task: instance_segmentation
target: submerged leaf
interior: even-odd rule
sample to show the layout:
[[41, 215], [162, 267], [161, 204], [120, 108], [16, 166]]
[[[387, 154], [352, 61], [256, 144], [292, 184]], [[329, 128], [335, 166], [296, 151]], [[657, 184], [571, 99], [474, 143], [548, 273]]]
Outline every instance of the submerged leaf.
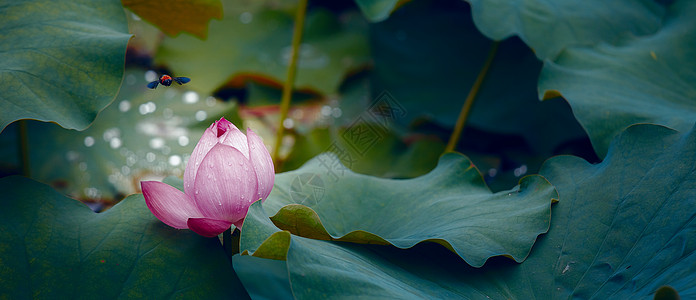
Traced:
[[221, 19], [223, 14], [222, 9], [222, 3], [218, 0], [170, 0], [165, 2], [159, 1], [148, 1], [122, 0], [123, 5], [137, 14], [144, 19], [152, 23], [164, 32], [171, 36], [177, 35], [183, 31], [189, 32], [200, 38], [205, 39], [207, 35], [208, 23], [212, 18]]
[[[210, 93], [226, 84], [243, 86], [244, 81], [253, 80], [280, 85], [285, 79], [289, 62], [294, 14], [281, 10], [261, 9], [248, 5], [225, 5], [225, 18], [218, 22], [211, 22], [208, 40], [201, 41], [189, 36], [165, 39], [155, 58], [157, 63], [165, 65], [177, 74], [184, 74], [196, 80], [187, 85], [206, 94]], [[368, 59], [368, 51], [365, 38], [360, 29], [362, 25], [361, 20], [355, 17], [338, 19], [331, 12], [324, 10], [313, 10], [308, 13], [297, 68], [296, 88], [315, 91], [325, 94], [335, 93], [347, 73], [365, 67]]]

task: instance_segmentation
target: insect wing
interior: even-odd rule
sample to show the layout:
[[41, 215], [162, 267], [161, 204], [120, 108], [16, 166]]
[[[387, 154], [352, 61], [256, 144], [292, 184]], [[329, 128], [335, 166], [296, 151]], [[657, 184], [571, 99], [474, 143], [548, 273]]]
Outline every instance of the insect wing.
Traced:
[[151, 89], [155, 89], [158, 86], [159, 82], [157, 81], [153, 81], [151, 82], [146, 86]]
[[181, 85], [186, 83], [190, 82], [190, 78], [186, 77], [174, 77], [174, 79], [177, 83]]

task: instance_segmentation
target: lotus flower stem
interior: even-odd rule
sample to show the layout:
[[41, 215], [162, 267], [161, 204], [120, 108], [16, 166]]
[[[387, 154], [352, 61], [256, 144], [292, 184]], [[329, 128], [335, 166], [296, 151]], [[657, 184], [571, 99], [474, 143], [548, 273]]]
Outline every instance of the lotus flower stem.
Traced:
[[239, 229], [233, 227], [223, 232], [223, 244], [224, 250], [229, 259], [231, 260], [232, 256], [236, 254], [240, 253], [239, 243], [240, 241], [240, 233]]
[[22, 174], [26, 177], [30, 177], [30, 163], [28, 145], [28, 141], [27, 120], [19, 120], [17, 126], [18, 124], [18, 137], [19, 141], [18, 141], [20, 160], [22, 170]]
[[223, 239], [222, 243], [225, 253], [230, 261], [233, 254], [234, 255], [232, 248], [232, 228], [229, 228], [223, 232]]
[[453, 152], [461, 135], [462, 131], [479, 90], [496, 54], [499, 43], [498, 41], [494, 41], [489, 51], [487, 59], [471, 89], [460, 112], [456, 125], [447, 145], [444, 152]]
[[290, 105], [293, 87], [296, 74], [298, 55], [302, 36], [307, 4], [308, 0], [300, 0], [298, 6], [295, 19], [295, 25], [293, 30], [292, 47], [291, 55], [287, 73], [286, 79], [283, 85], [282, 95], [280, 109], [280, 116], [278, 124], [278, 129], [276, 133], [276, 138], [272, 157], [276, 166], [278, 166], [278, 160], [279, 150], [281, 146], [284, 133], [283, 121], [287, 118], [288, 112]]

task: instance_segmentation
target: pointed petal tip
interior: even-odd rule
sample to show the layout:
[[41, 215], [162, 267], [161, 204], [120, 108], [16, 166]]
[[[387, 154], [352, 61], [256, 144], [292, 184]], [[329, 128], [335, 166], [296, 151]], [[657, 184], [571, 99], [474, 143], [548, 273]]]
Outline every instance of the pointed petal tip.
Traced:
[[175, 188], [164, 183], [156, 181], [141, 181], [141, 186], [147, 207], [159, 220], [172, 227], [179, 229], [188, 229], [186, 223], [189, 218], [202, 216], [192, 199], [182, 192]]

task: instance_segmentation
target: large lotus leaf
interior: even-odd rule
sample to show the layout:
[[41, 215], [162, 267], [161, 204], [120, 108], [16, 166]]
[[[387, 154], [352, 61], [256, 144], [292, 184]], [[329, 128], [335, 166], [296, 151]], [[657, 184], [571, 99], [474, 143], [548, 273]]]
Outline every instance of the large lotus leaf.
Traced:
[[164, 2], [160, 1], [122, 0], [123, 5], [130, 9], [141, 17], [149, 21], [166, 33], [173, 36], [178, 34], [183, 31], [189, 32], [201, 38], [205, 38], [207, 34], [208, 21], [213, 18], [222, 19], [222, 3], [218, 0], [171, 0]]
[[541, 176], [529, 176], [522, 179], [520, 185], [508, 191], [493, 193], [487, 188], [480, 174], [467, 158], [459, 154], [451, 153], [443, 155], [436, 169], [423, 176], [404, 180], [385, 179], [354, 173], [344, 167], [335, 156], [327, 154], [320, 155], [297, 170], [276, 175], [274, 190], [263, 205], [266, 212], [277, 226], [294, 234], [321, 239], [335, 239], [360, 243], [391, 244], [400, 248], [408, 248], [425, 241], [437, 242], [452, 250], [473, 266], [481, 266], [489, 257], [505, 255], [519, 262], [525, 259], [537, 236], [547, 231], [552, 199], [557, 197], [555, 189]]
[[[251, 79], [280, 85], [286, 78], [290, 55], [294, 13], [249, 5], [225, 3], [225, 16], [221, 22], [211, 21], [208, 40], [201, 41], [189, 36], [165, 39], [155, 58], [157, 63], [165, 65], [178, 74], [196, 79], [188, 85], [204, 93], [209, 93], [228, 83], [233, 84]], [[347, 18], [338, 19], [330, 12], [323, 10], [313, 10], [308, 13], [299, 56], [295, 85], [296, 89], [306, 89], [324, 93], [335, 93], [340, 83], [348, 72], [364, 67], [368, 59], [367, 40], [362, 34], [363, 22], [358, 15], [351, 15]]]
[[265, 259], [247, 255], [234, 255], [232, 259], [235, 271], [239, 277], [245, 289], [252, 299], [291, 299], [293, 298], [290, 286], [287, 269], [286, 262], [281, 260], [277, 260]]
[[592, 165], [577, 157], [562, 156], [550, 159], [540, 171], [558, 188], [561, 199], [554, 205], [550, 231], [537, 241], [528, 259], [520, 265], [504, 261], [489, 262], [480, 269], [473, 269], [440, 249], [412, 249], [405, 251], [387, 247], [311, 240], [293, 236], [287, 250], [287, 266], [294, 295], [299, 298], [313, 298], [317, 296], [338, 295], [346, 297], [362, 295], [392, 295], [396, 298], [450, 298], [457, 297], [475, 299], [648, 299], [663, 285], [672, 286], [685, 300], [696, 296], [696, 209], [696, 130], [684, 135], [663, 127], [652, 125], [638, 125], [629, 128], [614, 141], [606, 159], [600, 164]]
[[[277, 233], [283, 232], [274, 225], [265, 211], [261, 201], [255, 201], [250, 207], [244, 221], [243, 228], [240, 235], [240, 249], [243, 255], [249, 254], [253, 254], [266, 242], [276, 243], [278, 239]], [[289, 246], [289, 242], [287, 240], [285, 245], [277, 242], [278, 246], [270, 253], [266, 253], [263, 255], [254, 255], [262, 258], [279, 257], [284, 258], [287, 254], [287, 250]]]
[[540, 59], [554, 58], [560, 51], [569, 46], [592, 45], [602, 42], [612, 43], [627, 35], [649, 35], [655, 32], [659, 27], [664, 8], [652, 0], [621, 0], [613, 1], [593, 0], [589, 1], [557, 0], [465, 0], [472, 5], [472, 14], [474, 21], [483, 34], [494, 40], [502, 40], [516, 34], [529, 45]]
[[[693, 169], [696, 164], [696, 133], [693, 129], [686, 136], [660, 126], [638, 125], [629, 128], [614, 140], [604, 161], [596, 166], [576, 157], [566, 156], [552, 158], [539, 171], [557, 187], [562, 200], [553, 209], [552, 227], [547, 235], [538, 242], [529, 258], [519, 269], [530, 279], [528, 284], [533, 287], [545, 286], [545, 289], [529, 289], [525, 292], [538, 298], [615, 298], [622, 299], [643, 297], [651, 294], [662, 285], [672, 285], [686, 298], [694, 297], [696, 279], [693, 270], [696, 265], [696, 188], [696, 174]], [[547, 277], [533, 277], [528, 274], [546, 272]]]
[[539, 81], [539, 90], [543, 93], [551, 95], [561, 94], [570, 103], [577, 118], [589, 134], [596, 152], [601, 156], [605, 155], [611, 139], [629, 125], [639, 123], [655, 123], [683, 131], [688, 131], [696, 118], [696, 59], [696, 1], [676, 1], [671, 5], [660, 30], [654, 35], [630, 38], [617, 45], [602, 44], [591, 48], [572, 48], [565, 51], [554, 61], [546, 63]]
[[211, 298], [247, 297], [218, 240], [201, 237], [190, 231], [172, 229], [155, 218], [146, 206], [142, 195], [134, 195], [125, 199], [107, 212], [96, 214], [83, 204], [59, 194], [47, 186], [22, 177], [5, 177], [0, 180], [0, 189], [4, 192], [1, 199], [0, 248], [0, 298], [17, 299], [33, 298], [44, 299], [55, 299], [80, 296], [94, 298]]
[[[51, 185], [61, 192], [82, 199], [99, 199], [107, 201], [119, 200], [122, 196], [140, 191], [139, 180], [145, 178], [158, 180], [168, 175], [182, 176], [187, 157], [191, 153], [202, 133], [214, 120], [224, 116], [242, 128], [242, 123], [236, 115], [236, 106], [234, 102], [219, 102], [212, 98], [204, 98], [193, 91], [186, 91], [186, 86], [153, 89], [146, 89], [145, 71], [138, 69], [128, 69], [120, 92], [113, 104], [102, 111], [90, 128], [80, 131], [65, 130], [54, 124], [39, 122], [27, 122], [29, 165], [32, 178]], [[0, 136], [0, 166], [17, 166], [15, 127], [13, 123]]]
[[129, 37], [125, 15], [119, 1], [113, 0], [43, 0], [39, 1], [12, 1], [3, 4], [0, 13], [0, 81], [2, 85], [0, 92], [0, 131], [12, 122], [21, 119], [32, 119], [55, 122], [66, 128], [82, 130], [89, 126], [99, 112], [114, 99], [122, 79], [126, 47]]
[[[491, 46], [491, 41], [479, 33], [469, 15], [469, 9], [465, 2], [439, 2], [418, 1], [404, 5], [386, 21], [370, 25], [371, 40], [375, 63], [372, 89], [375, 94], [386, 90], [405, 108], [406, 114], [399, 122], [408, 123], [420, 118], [428, 118], [442, 126], [450, 128], [454, 126], [461, 108], [485, 61]], [[561, 144], [584, 136], [584, 132], [575, 120], [567, 103], [560, 101], [539, 102], [537, 94], [537, 79], [542, 65], [531, 50], [518, 39], [509, 39], [501, 43], [475, 100], [467, 125], [487, 131], [522, 136], [534, 150], [549, 156]]]

